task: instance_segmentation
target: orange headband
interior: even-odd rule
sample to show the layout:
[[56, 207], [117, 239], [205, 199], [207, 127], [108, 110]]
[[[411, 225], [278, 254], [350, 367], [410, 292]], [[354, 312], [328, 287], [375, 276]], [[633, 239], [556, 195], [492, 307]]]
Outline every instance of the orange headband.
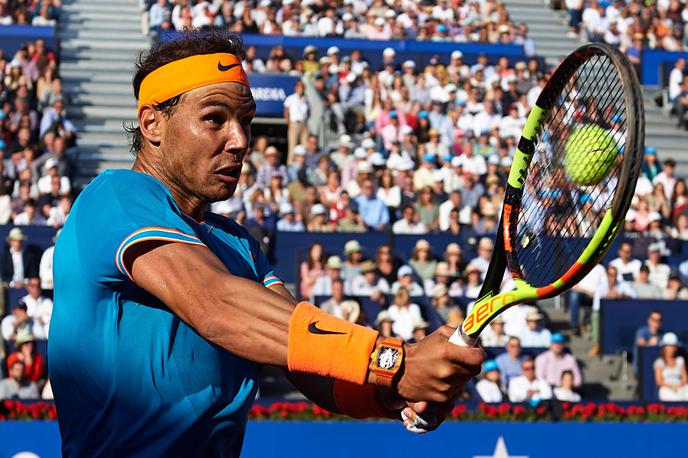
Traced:
[[157, 104], [196, 88], [212, 84], [226, 82], [236, 82], [248, 86], [248, 80], [238, 57], [229, 53], [216, 53], [196, 55], [173, 61], [156, 69], [145, 77], [141, 84], [139, 92], [138, 105], [139, 111], [145, 104]]

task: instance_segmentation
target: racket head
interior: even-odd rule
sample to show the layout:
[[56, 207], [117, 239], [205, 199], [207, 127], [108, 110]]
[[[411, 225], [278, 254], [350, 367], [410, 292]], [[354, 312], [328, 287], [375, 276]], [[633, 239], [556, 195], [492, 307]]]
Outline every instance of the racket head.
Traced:
[[[543, 299], [560, 294], [580, 281], [602, 258], [621, 228], [632, 199], [641, 167], [644, 148], [644, 113], [642, 93], [635, 70], [625, 56], [609, 45], [596, 43], [582, 46], [565, 58], [550, 77], [529, 115], [516, 151], [508, 178], [495, 249], [481, 294], [461, 327], [463, 339], [472, 344], [491, 320], [509, 306], [524, 302]], [[504, 268], [508, 267], [516, 285], [513, 291], [499, 294]]]

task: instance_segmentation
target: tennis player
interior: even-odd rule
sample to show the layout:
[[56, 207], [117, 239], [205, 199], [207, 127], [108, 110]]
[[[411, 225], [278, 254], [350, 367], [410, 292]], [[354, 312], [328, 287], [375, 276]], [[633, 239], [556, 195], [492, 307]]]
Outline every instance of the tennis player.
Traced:
[[78, 197], [54, 250], [55, 304], [50, 333], [50, 374], [57, 406], [64, 456], [203, 456], [234, 457], [240, 454], [248, 413], [257, 388], [257, 363], [281, 366], [304, 394], [326, 409], [356, 417], [398, 418], [401, 409], [410, 414], [423, 412], [429, 400], [449, 406], [469, 378], [478, 373], [483, 357], [481, 350], [458, 347], [447, 342], [451, 329], [443, 328], [413, 346], [379, 336], [376, 331], [331, 317], [307, 302], [298, 302], [291, 296], [256, 243], [238, 223], [208, 212], [208, 203], [227, 199], [234, 193], [248, 146], [255, 106], [241, 62], [243, 45], [238, 37], [217, 32], [210, 34], [190, 33], [181, 40], [159, 44], [139, 59], [133, 84], [138, 103], [138, 127], [132, 133], [136, 160], [132, 170], [107, 170], [95, 179]]

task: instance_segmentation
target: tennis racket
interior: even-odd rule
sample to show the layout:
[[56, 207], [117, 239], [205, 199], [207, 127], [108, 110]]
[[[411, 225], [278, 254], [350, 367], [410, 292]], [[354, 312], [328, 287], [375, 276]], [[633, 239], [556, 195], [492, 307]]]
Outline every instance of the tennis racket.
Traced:
[[[449, 338], [453, 344], [474, 346], [482, 330], [499, 314], [513, 305], [553, 297], [576, 285], [599, 262], [622, 227], [640, 173], [644, 148], [644, 116], [642, 95], [636, 73], [627, 59], [616, 49], [605, 44], [588, 44], [577, 49], [561, 62], [540, 94], [526, 121], [510, 170], [494, 250], [479, 297], [460, 328]], [[515, 290], [500, 292], [506, 268], [514, 279]]]

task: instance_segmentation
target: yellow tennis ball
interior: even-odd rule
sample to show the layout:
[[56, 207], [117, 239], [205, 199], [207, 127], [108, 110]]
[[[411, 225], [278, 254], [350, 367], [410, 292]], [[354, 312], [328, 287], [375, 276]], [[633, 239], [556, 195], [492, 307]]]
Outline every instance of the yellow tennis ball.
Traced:
[[569, 179], [579, 185], [586, 186], [594, 185], [605, 179], [616, 162], [619, 152], [614, 137], [605, 129], [593, 124], [589, 124], [576, 129], [569, 135], [565, 149], [565, 170]]

